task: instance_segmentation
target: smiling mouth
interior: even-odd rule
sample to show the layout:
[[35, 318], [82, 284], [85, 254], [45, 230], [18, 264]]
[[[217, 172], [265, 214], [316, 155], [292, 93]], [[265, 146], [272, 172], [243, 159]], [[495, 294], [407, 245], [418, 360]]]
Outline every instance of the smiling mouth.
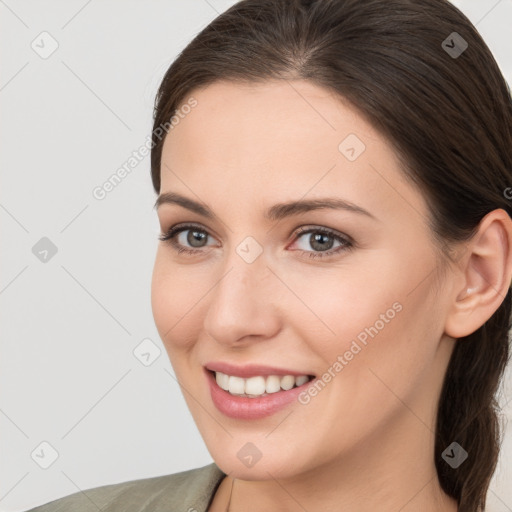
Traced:
[[282, 391], [287, 391], [291, 389], [305, 385], [315, 378], [311, 375], [301, 375], [297, 376], [291, 375], [276, 375], [256, 376], [245, 378], [225, 374], [221, 372], [208, 370], [214, 377], [216, 382], [219, 387], [233, 396], [251, 398], [260, 398]]

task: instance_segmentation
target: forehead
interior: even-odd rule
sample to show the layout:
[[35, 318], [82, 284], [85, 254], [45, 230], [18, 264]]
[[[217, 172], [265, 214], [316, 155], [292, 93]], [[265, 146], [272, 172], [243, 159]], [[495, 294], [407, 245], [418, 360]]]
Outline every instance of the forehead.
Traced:
[[[198, 160], [213, 157], [225, 160], [240, 158], [261, 160], [257, 155], [264, 157], [309, 156], [313, 153], [319, 159], [330, 154], [338, 155], [338, 143], [349, 133], [355, 133], [363, 140], [379, 140], [379, 135], [349, 105], [329, 91], [305, 81], [275, 81], [245, 84], [221, 81], [194, 91], [189, 95], [196, 99], [198, 105], [175, 126], [163, 145], [179, 151], [183, 145], [201, 147], [201, 152], [188, 153], [188, 157]], [[299, 142], [308, 142], [302, 146]]]
[[426, 207], [420, 194], [406, 182], [399, 168], [399, 162], [391, 146], [350, 104], [326, 89], [302, 80], [291, 81], [281, 80], [254, 84], [243, 84], [232, 82], [217, 82], [191, 92], [184, 101], [193, 96], [198, 104], [174, 126], [165, 140], [162, 154], [161, 191], [193, 192], [201, 198], [225, 198], [227, 188], [233, 192], [232, 202], [238, 206], [302, 198], [306, 193], [309, 198], [336, 194], [378, 212], [385, 210], [403, 216], [404, 210], [419, 209], [426, 213]]

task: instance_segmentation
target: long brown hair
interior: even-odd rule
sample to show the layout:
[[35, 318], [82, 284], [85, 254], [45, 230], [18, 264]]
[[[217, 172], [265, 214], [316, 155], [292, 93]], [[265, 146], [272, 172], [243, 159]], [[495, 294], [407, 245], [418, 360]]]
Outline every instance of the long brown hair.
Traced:
[[[193, 90], [219, 80], [258, 82], [271, 79], [303, 79], [334, 92], [350, 102], [390, 143], [403, 163], [403, 173], [428, 198], [431, 228], [443, 255], [450, 259], [450, 242], [469, 240], [485, 214], [500, 207], [512, 215], [511, 205], [504, 191], [512, 185], [512, 103], [510, 91], [491, 52], [471, 22], [447, 0], [245, 0], [235, 4], [211, 22], [185, 47], [166, 72], [156, 97], [151, 157], [151, 174], [155, 192], [160, 193], [160, 167], [163, 142], [162, 129]], [[446, 374], [438, 406], [435, 447], [435, 462], [442, 489], [459, 503], [459, 512], [477, 512], [483, 510], [490, 481], [496, 467], [501, 441], [499, 408], [495, 396], [509, 356], [508, 332], [511, 326], [511, 289], [493, 316], [475, 332], [457, 341]], [[454, 470], [440, 455], [453, 442], [457, 442], [468, 454], [467, 460]]]

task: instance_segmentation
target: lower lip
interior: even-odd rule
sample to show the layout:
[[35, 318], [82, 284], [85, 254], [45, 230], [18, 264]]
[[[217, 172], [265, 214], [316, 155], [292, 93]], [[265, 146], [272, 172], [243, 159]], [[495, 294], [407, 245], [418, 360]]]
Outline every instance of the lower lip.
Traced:
[[297, 401], [297, 397], [312, 383], [314, 379], [302, 385], [286, 391], [284, 390], [259, 398], [251, 398], [235, 396], [224, 390], [216, 383], [215, 375], [206, 369], [206, 372], [211, 394], [212, 400], [214, 404], [220, 412], [229, 417], [239, 419], [258, 419], [270, 416], [283, 409], [292, 402]]

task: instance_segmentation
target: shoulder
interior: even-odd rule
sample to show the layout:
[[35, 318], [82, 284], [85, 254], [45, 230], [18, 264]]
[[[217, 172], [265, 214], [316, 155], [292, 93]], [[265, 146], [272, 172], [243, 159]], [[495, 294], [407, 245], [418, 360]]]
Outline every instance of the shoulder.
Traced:
[[103, 486], [82, 491], [73, 494], [32, 509], [27, 512], [96, 512], [100, 511], [105, 512], [173, 512], [173, 510], [201, 512], [205, 512], [216, 489], [225, 475], [213, 462], [206, 466], [185, 471], [179, 473]]

